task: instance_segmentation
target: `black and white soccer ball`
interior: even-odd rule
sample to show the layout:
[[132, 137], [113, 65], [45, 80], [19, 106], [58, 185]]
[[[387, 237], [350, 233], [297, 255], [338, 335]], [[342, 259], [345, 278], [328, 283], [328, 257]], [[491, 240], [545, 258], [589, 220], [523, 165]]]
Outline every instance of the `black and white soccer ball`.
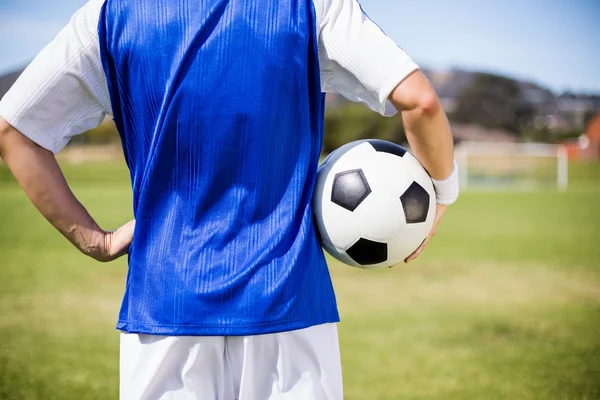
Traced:
[[363, 140], [346, 144], [330, 154], [319, 167], [313, 199], [313, 210], [317, 229], [324, 249], [343, 263], [360, 268], [377, 268], [391, 266], [403, 261], [421, 245], [432, 228], [435, 216], [435, 194], [431, 178], [416, 158], [399, 145], [380, 140]]

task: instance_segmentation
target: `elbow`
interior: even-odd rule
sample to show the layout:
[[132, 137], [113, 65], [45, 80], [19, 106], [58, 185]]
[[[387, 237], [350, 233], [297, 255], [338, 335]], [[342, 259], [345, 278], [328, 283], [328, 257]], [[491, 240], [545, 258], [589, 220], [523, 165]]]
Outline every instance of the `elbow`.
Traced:
[[431, 87], [429, 90], [425, 90], [420, 92], [416, 99], [415, 104], [414, 112], [418, 115], [427, 118], [431, 118], [437, 115], [442, 111], [442, 107], [439, 99], [437, 95]]
[[390, 99], [399, 112], [408, 112], [418, 117], [424, 117], [424, 118], [437, 116], [442, 109], [440, 101], [433, 87], [422, 72], [416, 71], [399, 84], [391, 94]]

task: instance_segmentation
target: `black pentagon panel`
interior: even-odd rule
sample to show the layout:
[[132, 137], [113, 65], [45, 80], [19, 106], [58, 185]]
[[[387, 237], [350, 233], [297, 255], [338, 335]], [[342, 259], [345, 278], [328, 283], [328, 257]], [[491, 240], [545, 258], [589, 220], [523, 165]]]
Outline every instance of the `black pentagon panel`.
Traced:
[[368, 196], [372, 192], [362, 170], [358, 169], [356, 170], [351, 170], [339, 173], [335, 176], [332, 189], [331, 201], [336, 204], [350, 211], [354, 211]]
[[385, 262], [388, 258], [388, 253], [387, 244], [373, 241], [362, 238], [349, 248], [346, 252], [354, 261], [361, 265], [373, 265]]
[[400, 197], [407, 223], [421, 223], [426, 221], [430, 203], [430, 195], [423, 187], [416, 182], [413, 182], [402, 196]]
[[402, 158], [406, 154], [407, 150], [400, 146], [391, 142], [382, 140], [370, 139], [372, 140], [367, 140], [371, 145], [377, 152], [382, 152], [392, 154]]

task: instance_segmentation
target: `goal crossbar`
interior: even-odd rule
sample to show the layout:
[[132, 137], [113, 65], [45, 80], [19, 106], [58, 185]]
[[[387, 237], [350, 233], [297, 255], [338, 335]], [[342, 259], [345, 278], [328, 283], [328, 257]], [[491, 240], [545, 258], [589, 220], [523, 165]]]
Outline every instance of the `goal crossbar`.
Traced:
[[[505, 174], [501, 186], [510, 186], [511, 182], [520, 181], [514, 177], [519, 175], [519, 171], [525, 176], [534, 170], [536, 165], [536, 160], [547, 159], [556, 159], [550, 166], [545, 167], [551, 175], [552, 180], [560, 191], [566, 190], [568, 186], [568, 158], [566, 150], [563, 146], [543, 143], [504, 143], [482, 142], [462, 142], [456, 146], [456, 157], [460, 167], [461, 181], [463, 188], [478, 185], [473, 183], [472, 169], [475, 169], [473, 163], [479, 168], [478, 182], [497, 183], [499, 175]], [[531, 177], [522, 180], [520, 187], [534, 188], [539, 187], [537, 180], [541, 181], [541, 178]], [[495, 175], [485, 176], [492, 169]], [[529, 162], [515, 162], [519, 159]]]

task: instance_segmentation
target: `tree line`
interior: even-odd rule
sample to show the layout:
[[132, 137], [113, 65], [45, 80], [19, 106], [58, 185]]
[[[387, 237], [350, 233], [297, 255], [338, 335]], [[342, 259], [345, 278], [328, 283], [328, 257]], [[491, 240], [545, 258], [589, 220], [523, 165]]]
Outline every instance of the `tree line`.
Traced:
[[[517, 139], [530, 141], [555, 142], [581, 135], [581, 127], [566, 126], [558, 129], [537, 123], [540, 117], [539, 105], [526, 99], [526, 90], [519, 81], [502, 76], [486, 73], [473, 73], [472, 79], [454, 99], [454, 108], [447, 113], [451, 122], [473, 124], [490, 129], [501, 129], [514, 135]], [[361, 139], [374, 138], [392, 141], [398, 143], [404, 143], [406, 139], [404, 128], [397, 118], [384, 118], [360, 104], [343, 102], [334, 107], [328, 107], [325, 118], [323, 151], [327, 153], [348, 142]], [[105, 143], [118, 140], [118, 134], [113, 124], [107, 123], [85, 134], [80, 140], [85, 143]], [[593, 114], [588, 112], [584, 117], [586, 121]]]

